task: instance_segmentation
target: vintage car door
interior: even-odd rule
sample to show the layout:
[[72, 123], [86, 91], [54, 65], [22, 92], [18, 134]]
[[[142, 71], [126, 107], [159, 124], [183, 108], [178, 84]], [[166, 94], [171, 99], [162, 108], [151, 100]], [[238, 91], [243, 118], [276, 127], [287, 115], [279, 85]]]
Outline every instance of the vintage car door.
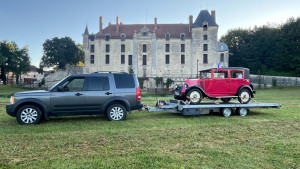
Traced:
[[229, 96], [230, 86], [230, 80], [228, 74], [228, 70], [224, 70], [220, 71], [214, 70], [213, 73], [212, 81], [213, 83], [213, 88], [211, 96], [216, 97]]

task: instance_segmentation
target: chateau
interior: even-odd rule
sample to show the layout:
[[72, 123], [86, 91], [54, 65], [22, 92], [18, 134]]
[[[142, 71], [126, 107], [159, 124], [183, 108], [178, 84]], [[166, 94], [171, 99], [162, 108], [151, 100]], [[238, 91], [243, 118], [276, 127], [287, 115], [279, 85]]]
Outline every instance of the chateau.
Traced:
[[228, 48], [226, 44], [218, 41], [218, 25], [216, 22], [216, 13], [213, 9], [210, 14], [207, 10], [202, 10], [194, 22], [192, 17], [194, 16], [190, 15], [188, 24], [158, 24], [157, 18], [154, 18], [154, 24], [125, 24], [119, 21], [118, 16], [116, 19], [116, 24], [109, 23], [107, 27], [103, 28], [103, 20], [102, 15], [99, 20], [99, 32], [95, 34], [89, 34], [87, 25], [83, 37], [83, 46], [85, 53], [85, 62], [84, 73], [89, 73], [103, 71], [107, 71], [128, 72], [130, 66], [139, 77], [189, 77], [197, 75], [197, 70], [201, 70], [218, 66], [219, 61], [223, 67], [228, 67]]

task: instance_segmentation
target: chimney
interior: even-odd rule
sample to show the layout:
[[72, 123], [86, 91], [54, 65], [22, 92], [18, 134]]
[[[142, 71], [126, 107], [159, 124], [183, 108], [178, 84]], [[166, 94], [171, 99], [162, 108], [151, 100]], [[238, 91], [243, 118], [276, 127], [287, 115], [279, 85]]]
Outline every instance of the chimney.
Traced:
[[215, 23], [216, 23], [216, 12], [217, 11], [213, 10], [211, 11], [211, 15]]
[[102, 33], [103, 23], [103, 18], [104, 17], [100, 16], [99, 21], [99, 32]]
[[119, 32], [119, 17], [117, 15], [116, 20], [116, 32]]
[[190, 32], [192, 27], [193, 21], [193, 16], [191, 15], [189, 15], [189, 30]]
[[157, 18], [155, 16], [154, 21], [154, 29], [157, 29]]

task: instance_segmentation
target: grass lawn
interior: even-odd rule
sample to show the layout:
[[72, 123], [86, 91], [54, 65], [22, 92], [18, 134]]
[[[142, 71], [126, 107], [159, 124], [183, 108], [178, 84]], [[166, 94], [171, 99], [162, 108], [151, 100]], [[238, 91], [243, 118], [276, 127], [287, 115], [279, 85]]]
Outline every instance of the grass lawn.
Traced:
[[[254, 100], [259, 101], [280, 103], [283, 109], [253, 109], [246, 117], [234, 116], [227, 118], [215, 114], [192, 117], [187, 117], [177, 114], [141, 112], [133, 112], [127, 116], [127, 120], [120, 122], [110, 122], [103, 116], [57, 117], [51, 117], [50, 121], [43, 121], [40, 125], [22, 126], [17, 123], [15, 118], [8, 116], [5, 111], [5, 102], [9, 102], [9, 98], [1, 99], [0, 116], [0, 168], [133, 168], [300, 168], [300, 88], [294, 88], [272, 89], [258, 90]], [[142, 97], [143, 104], [155, 106], [155, 97]], [[160, 99], [169, 99], [165, 97]], [[0, 89], [1, 92], [6, 90]]]

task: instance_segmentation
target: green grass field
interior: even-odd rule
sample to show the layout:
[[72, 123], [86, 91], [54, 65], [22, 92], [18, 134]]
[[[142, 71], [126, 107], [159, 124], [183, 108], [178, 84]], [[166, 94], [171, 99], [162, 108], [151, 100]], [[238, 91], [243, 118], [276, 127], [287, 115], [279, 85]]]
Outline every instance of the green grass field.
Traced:
[[[0, 111], [0, 168], [300, 168], [300, 88], [294, 88], [272, 89], [258, 90], [254, 100], [259, 101], [280, 103], [283, 109], [253, 109], [246, 117], [234, 116], [227, 118], [215, 114], [192, 117], [187, 117], [177, 114], [141, 112], [133, 112], [127, 116], [127, 120], [120, 122], [108, 122], [104, 116], [51, 117], [50, 121], [43, 121], [40, 125], [22, 126], [17, 123], [16, 119], [7, 115], [5, 111], [5, 104], [9, 102], [9, 98], [0, 99], [1, 104]], [[143, 104], [155, 106], [155, 97], [142, 97]]]

